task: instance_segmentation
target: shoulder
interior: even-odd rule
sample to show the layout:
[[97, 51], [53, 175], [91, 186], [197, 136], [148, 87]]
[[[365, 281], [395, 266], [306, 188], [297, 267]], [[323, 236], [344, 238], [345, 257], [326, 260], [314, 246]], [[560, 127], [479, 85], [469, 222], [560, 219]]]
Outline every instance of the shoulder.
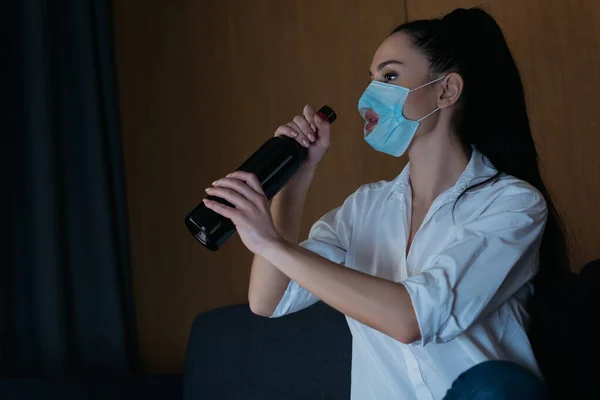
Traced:
[[506, 209], [512, 206], [518, 208], [546, 208], [546, 203], [544, 197], [541, 192], [529, 183], [513, 176], [502, 174], [492, 186], [490, 191], [493, 198], [494, 203], [504, 204]]
[[367, 183], [360, 186], [351, 194], [347, 197], [346, 202], [354, 204], [363, 204], [367, 202], [370, 203], [386, 197], [395, 190], [394, 189], [397, 185], [395, 180], [388, 181], [386, 180]]
[[502, 218], [510, 218], [518, 216], [527, 216], [534, 219], [544, 220], [547, 213], [546, 202], [542, 193], [529, 183], [510, 175], [502, 174], [499, 177], [481, 186], [467, 191], [457, 203], [457, 212], [460, 208], [461, 220], [466, 223], [474, 221], [484, 217], [495, 216]]
[[[544, 196], [534, 186], [527, 182], [514, 176], [504, 173], [497, 174], [497, 170], [486, 156], [479, 152], [475, 149], [472, 156], [467, 170], [469, 177], [461, 186], [461, 190], [465, 190], [465, 196], [475, 200], [482, 201], [488, 205], [495, 205], [504, 204], [505, 208], [515, 207], [519, 208], [524, 207], [546, 207]], [[485, 183], [478, 185], [481, 182]]]

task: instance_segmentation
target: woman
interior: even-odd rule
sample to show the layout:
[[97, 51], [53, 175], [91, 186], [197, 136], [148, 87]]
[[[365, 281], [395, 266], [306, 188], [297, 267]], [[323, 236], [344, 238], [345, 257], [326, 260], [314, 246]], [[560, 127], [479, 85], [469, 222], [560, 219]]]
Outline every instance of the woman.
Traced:
[[504, 372], [525, 383], [518, 394], [541, 396], [540, 373], [527, 333], [528, 311], [534, 283], [541, 285], [553, 276], [555, 265], [567, 266], [567, 252], [560, 222], [540, 175], [534, 143], [530, 132], [521, 78], [499, 27], [487, 13], [478, 9], [458, 10], [440, 19], [410, 22], [395, 29], [376, 51], [370, 69], [372, 81], [359, 100], [359, 111], [365, 119], [365, 140], [376, 150], [397, 157], [408, 152], [409, 162], [397, 179], [364, 185], [314, 225], [307, 240], [297, 245], [302, 206], [316, 167], [330, 144], [330, 126], [309, 106], [291, 122], [278, 128], [275, 134], [293, 137], [309, 149], [307, 161], [291, 183], [273, 200], [271, 210], [255, 176], [239, 171], [215, 182], [207, 192], [230, 201], [235, 209], [208, 200], [204, 203], [214, 211], [232, 219], [245, 245], [254, 253], [249, 294], [250, 308], [258, 315], [277, 317], [306, 308], [320, 299], [345, 314], [353, 336], [352, 393], [353, 399], [426, 399], [455, 398], [462, 393], [460, 374], [491, 360], [508, 360], [508, 369], [495, 371], [496, 382]]

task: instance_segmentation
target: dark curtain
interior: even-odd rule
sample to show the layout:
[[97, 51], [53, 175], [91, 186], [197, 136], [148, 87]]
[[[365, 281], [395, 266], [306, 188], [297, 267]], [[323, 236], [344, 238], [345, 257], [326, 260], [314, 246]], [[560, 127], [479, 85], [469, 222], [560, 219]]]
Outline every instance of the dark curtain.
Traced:
[[3, 377], [99, 376], [110, 377], [129, 377], [136, 369], [137, 351], [130, 271], [122, 157], [119, 134], [110, 6], [109, 0], [4, 0], [1, 7], [2, 61], [3, 142], [10, 151], [3, 159], [8, 174], [2, 196], [8, 208], [2, 223], [8, 235], [0, 272], [1, 305], [0, 328], [1, 373]]

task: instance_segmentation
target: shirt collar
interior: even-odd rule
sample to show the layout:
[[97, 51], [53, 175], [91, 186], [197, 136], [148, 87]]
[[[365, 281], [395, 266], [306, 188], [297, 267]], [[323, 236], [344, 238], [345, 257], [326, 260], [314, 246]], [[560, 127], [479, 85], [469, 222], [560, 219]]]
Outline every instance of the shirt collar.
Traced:
[[[451, 199], [456, 199], [467, 188], [482, 182], [494, 176], [497, 172], [490, 160], [481, 153], [473, 146], [471, 157], [467, 166], [453, 187], [442, 194], [449, 194]], [[410, 162], [408, 162], [402, 172], [393, 180], [393, 190], [403, 193], [411, 190], [410, 183]], [[474, 188], [473, 191], [474, 193], [482, 188]]]

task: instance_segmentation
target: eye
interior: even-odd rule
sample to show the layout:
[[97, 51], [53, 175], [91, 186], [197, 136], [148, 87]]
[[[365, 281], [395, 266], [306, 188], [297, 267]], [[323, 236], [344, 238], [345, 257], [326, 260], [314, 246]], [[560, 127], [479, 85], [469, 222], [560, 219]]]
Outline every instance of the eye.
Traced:
[[389, 72], [391, 73], [386, 73], [384, 76], [384, 82], [388, 83], [396, 79], [397, 78], [397, 74], [395, 73]]

